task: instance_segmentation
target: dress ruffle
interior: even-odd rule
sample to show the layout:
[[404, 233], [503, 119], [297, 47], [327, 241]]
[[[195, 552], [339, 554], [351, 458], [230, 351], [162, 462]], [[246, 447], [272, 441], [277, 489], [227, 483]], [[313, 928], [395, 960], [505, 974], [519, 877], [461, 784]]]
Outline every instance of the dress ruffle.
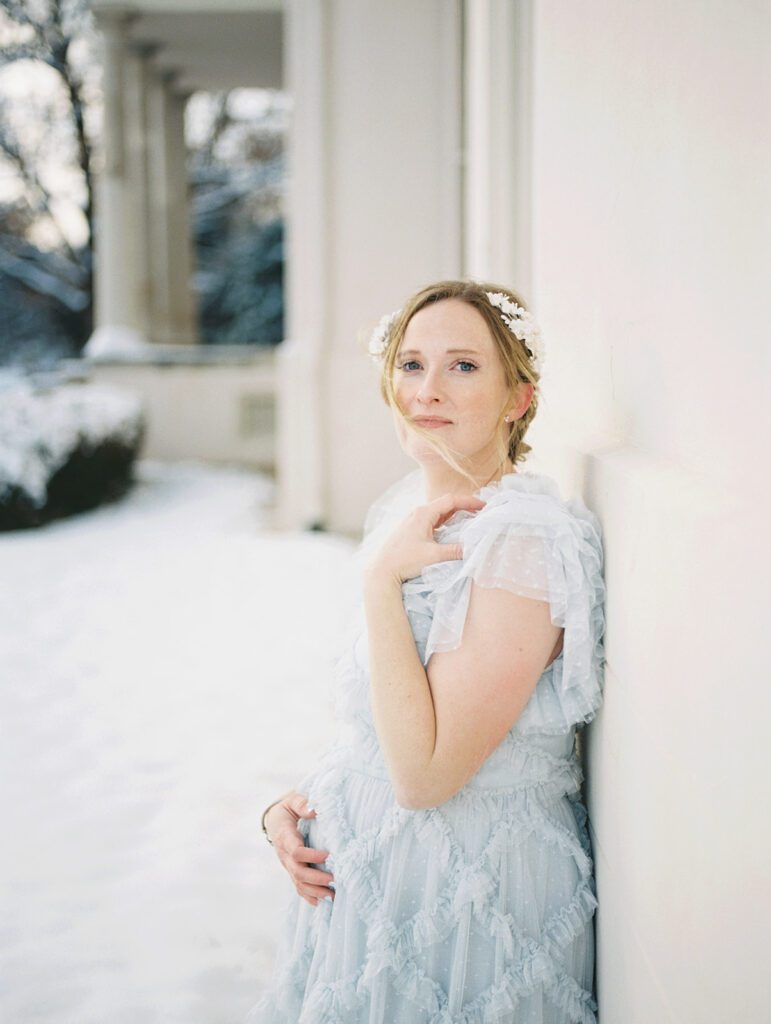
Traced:
[[[274, 1024], [343, 1024], [365, 1020], [378, 986], [387, 985], [404, 1000], [410, 1015], [394, 1019], [432, 1024], [489, 1024], [512, 1020], [528, 998], [541, 991], [570, 1024], [596, 1024], [594, 998], [566, 970], [565, 955], [575, 941], [582, 939], [597, 907], [591, 860], [583, 837], [556, 821], [537, 799], [514, 805], [500, 798], [485, 817], [492, 824], [482, 850], [470, 858], [442, 808], [413, 812], [394, 804], [365, 831], [352, 824], [346, 758], [336, 765], [331, 758], [325, 771], [307, 781], [307, 794], [318, 815], [315, 821], [300, 822], [309, 843], [335, 851], [322, 866], [335, 874], [336, 904], [323, 903], [310, 916], [311, 926], [303, 936], [298, 922], [292, 929], [301, 940], [277, 984], [249, 1020]], [[547, 856], [572, 865], [576, 880], [570, 898], [546, 915], [536, 938], [510, 911], [501, 910], [500, 892], [510, 861], [531, 838]], [[501, 951], [500, 978], [462, 1006], [450, 1007], [447, 991], [421, 967], [421, 957], [430, 948], [451, 938], [464, 923], [474, 922]], [[351, 973], [326, 977], [311, 968], [319, 942], [327, 940], [333, 914], [345, 914], [342, 897], [354, 907], [355, 918], [366, 931], [361, 961]], [[404, 880], [384, 881], [383, 857], [409, 859], [419, 849], [431, 851], [431, 869], [437, 875], [436, 896], [397, 921], [390, 904]], [[389, 784], [374, 777], [365, 784]], [[402, 854], [395, 853], [394, 842], [401, 844]]]
[[478, 495], [488, 503], [479, 513], [459, 512], [435, 533], [439, 543], [462, 543], [464, 558], [428, 565], [421, 575], [403, 584], [404, 602], [424, 665], [434, 653], [456, 649], [461, 643], [472, 583], [487, 588], [500, 587], [511, 593], [549, 603], [552, 623], [564, 627], [563, 651], [545, 672], [518, 723], [519, 732], [561, 733], [573, 725], [581, 725], [593, 719], [602, 699], [604, 612], [603, 546], [599, 520], [578, 498], [562, 501], [555, 483], [543, 475], [521, 473], [506, 475], [498, 485], [482, 488]]

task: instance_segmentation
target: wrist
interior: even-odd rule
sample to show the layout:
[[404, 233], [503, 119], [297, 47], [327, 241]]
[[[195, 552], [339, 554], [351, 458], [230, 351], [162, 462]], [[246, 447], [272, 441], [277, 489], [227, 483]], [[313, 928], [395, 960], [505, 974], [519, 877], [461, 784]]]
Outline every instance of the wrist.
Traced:
[[284, 798], [280, 798], [279, 800], [275, 801], [266, 807], [262, 813], [261, 818], [261, 827], [266, 839], [270, 845], [273, 845], [273, 841], [269, 833], [267, 824], [271, 812], [278, 806], [284, 806]]
[[396, 591], [401, 594], [402, 581], [399, 575], [380, 562], [375, 561], [365, 567], [363, 578], [365, 592], [370, 591]]

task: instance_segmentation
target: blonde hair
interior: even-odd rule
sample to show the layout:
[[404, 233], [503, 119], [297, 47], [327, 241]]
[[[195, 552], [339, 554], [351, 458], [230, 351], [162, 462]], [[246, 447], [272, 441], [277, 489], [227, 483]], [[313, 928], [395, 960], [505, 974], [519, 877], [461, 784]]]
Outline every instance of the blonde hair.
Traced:
[[503, 467], [508, 456], [513, 465], [525, 459], [531, 448], [524, 440], [524, 436], [537, 411], [537, 387], [540, 377], [523, 342], [513, 335], [501, 318], [499, 310], [491, 304], [485, 292], [502, 292], [513, 302], [527, 310], [527, 305], [515, 291], [498, 285], [467, 280], [444, 280], [428, 286], [415, 293], [403, 306], [390, 331], [383, 357], [380, 386], [383, 399], [394, 411], [403, 424], [429, 443], [455, 470], [474, 482], [469, 472], [459, 463], [456, 452], [430, 432], [425, 430], [408, 420], [396, 399], [393, 380], [396, 357], [408, 324], [418, 311], [433, 303], [448, 299], [457, 299], [475, 308], [484, 318], [501, 361], [506, 383], [512, 398], [517, 391], [520, 383], [532, 383], [536, 389], [529, 405], [521, 417], [510, 423], [504, 422], [502, 409], [495, 440], [499, 468]]

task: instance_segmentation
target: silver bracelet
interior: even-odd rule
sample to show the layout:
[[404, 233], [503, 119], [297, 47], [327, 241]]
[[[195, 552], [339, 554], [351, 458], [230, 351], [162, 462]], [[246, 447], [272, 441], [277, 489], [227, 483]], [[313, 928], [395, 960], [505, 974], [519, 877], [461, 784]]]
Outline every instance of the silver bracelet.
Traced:
[[282, 802], [283, 797], [272, 803], [262, 812], [261, 823], [262, 830], [269, 844], [272, 846], [274, 845], [267, 831], [265, 820], [267, 814], [271, 808]]

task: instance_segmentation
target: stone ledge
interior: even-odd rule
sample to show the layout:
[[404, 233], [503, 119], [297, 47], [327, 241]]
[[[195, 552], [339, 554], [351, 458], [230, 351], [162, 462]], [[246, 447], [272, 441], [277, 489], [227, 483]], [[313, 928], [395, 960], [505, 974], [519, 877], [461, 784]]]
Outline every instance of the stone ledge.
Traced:
[[125, 365], [158, 366], [181, 365], [187, 366], [236, 365], [272, 365], [275, 359], [276, 348], [262, 345], [168, 345], [154, 344], [141, 351], [100, 356], [84, 356], [80, 358], [63, 360], [62, 368], [68, 370], [86, 369], [93, 366], [112, 366]]

